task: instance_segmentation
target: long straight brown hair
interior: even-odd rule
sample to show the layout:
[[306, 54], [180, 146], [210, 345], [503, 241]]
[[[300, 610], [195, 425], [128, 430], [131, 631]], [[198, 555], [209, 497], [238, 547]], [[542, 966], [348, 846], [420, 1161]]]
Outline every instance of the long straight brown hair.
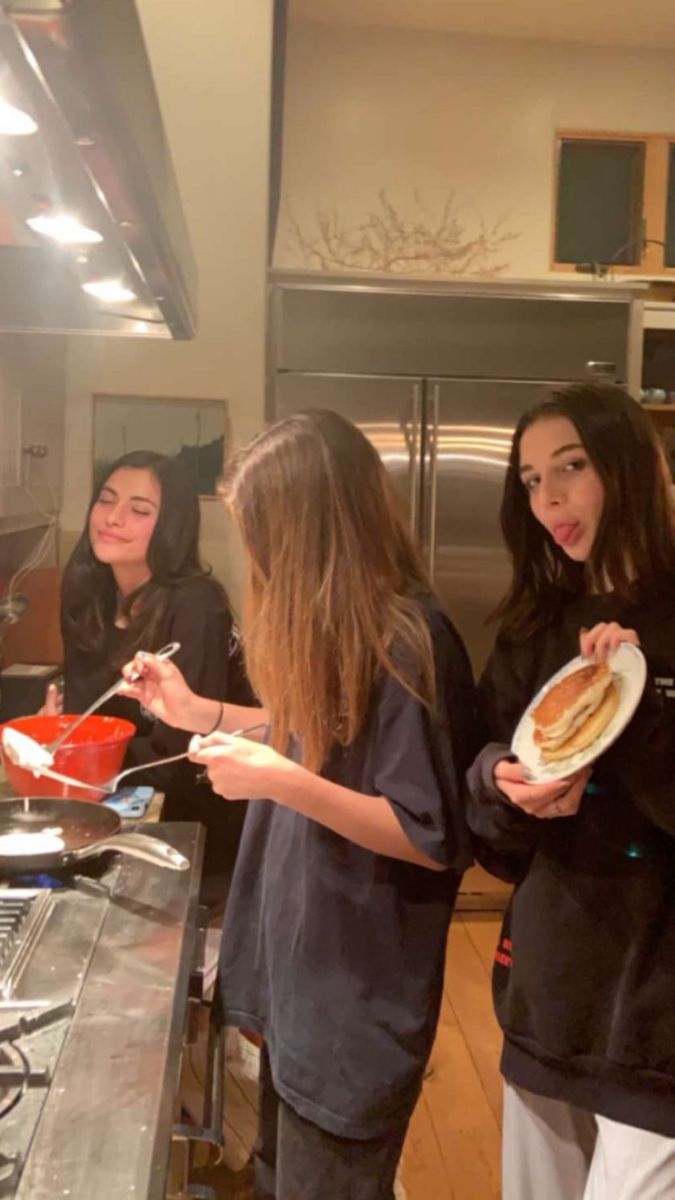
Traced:
[[[626, 601], [675, 596], [675, 521], [665, 458], [652, 423], [636, 401], [619, 386], [588, 383], [553, 389], [545, 400], [522, 415], [514, 435], [501, 506], [502, 531], [512, 559], [513, 576], [510, 588], [495, 614], [506, 634], [526, 633], [555, 618], [565, 598], [588, 591], [605, 591], [608, 582], [618, 598]], [[603, 513], [587, 564], [572, 562], [531, 513], [528, 494], [520, 478], [520, 445], [524, 432], [536, 422], [554, 417], [565, 417], [574, 425], [605, 490]]]
[[309, 411], [279, 422], [258, 436], [231, 464], [223, 481], [223, 494], [241, 532], [247, 554], [247, 573], [243, 619], [243, 635], [248, 677], [270, 715], [273, 746], [284, 752], [292, 735], [301, 739], [304, 765], [318, 771], [334, 744], [350, 745], [364, 724], [377, 675], [388, 671], [432, 710], [435, 702], [434, 662], [428, 625], [416, 597], [432, 590], [383, 465], [371, 444], [354, 425], [331, 411]]

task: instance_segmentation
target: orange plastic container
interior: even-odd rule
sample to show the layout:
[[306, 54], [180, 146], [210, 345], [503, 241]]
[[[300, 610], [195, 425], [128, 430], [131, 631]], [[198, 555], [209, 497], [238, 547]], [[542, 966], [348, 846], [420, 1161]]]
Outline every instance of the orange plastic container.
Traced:
[[[54, 762], [54, 770], [89, 783], [106, 783], [121, 770], [128, 746], [136, 731], [135, 726], [127, 720], [95, 714], [89, 717], [57, 751]], [[36, 777], [30, 772], [11, 762], [0, 742], [0, 752], [7, 781], [17, 795], [32, 797], [67, 797], [101, 802], [105, 797], [105, 793], [84, 788], [70, 787], [44, 776]], [[65, 714], [61, 716], [27, 716], [13, 719], [5, 724], [33, 738], [44, 746], [50, 744], [76, 718]]]

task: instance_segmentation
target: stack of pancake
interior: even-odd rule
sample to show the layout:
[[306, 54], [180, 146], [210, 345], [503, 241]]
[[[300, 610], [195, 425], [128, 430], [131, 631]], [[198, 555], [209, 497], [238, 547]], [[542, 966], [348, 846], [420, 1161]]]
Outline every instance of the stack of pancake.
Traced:
[[570, 757], [587, 748], [600, 736], [616, 712], [619, 701], [619, 689], [608, 664], [604, 662], [589, 664], [569, 674], [552, 687], [532, 713], [535, 729], [533, 737], [545, 762], [553, 762]]

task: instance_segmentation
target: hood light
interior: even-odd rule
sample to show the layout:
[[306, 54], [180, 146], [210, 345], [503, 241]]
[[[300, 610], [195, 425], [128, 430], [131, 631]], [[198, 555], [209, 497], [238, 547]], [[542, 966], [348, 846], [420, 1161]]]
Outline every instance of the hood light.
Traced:
[[133, 300], [137, 298], [135, 293], [123, 285], [118, 279], [101, 279], [82, 284], [83, 291], [99, 300], [111, 303], [119, 303]]
[[65, 213], [44, 213], [27, 219], [26, 224], [35, 232], [66, 245], [86, 245], [99, 243], [104, 239], [99, 232], [84, 225], [75, 218]]
[[11, 136], [25, 136], [35, 133], [38, 128], [37, 123], [26, 113], [0, 98], [0, 135]]

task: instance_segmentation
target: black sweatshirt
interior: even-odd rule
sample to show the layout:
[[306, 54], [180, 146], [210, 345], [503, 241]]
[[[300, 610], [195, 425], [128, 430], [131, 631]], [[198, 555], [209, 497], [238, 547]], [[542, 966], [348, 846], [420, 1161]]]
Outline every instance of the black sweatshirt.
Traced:
[[[245, 677], [239, 643], [233, 629], [233, 620], [223, 588], [212, 577], [198, 576], [183, 580], [171, 593], [168, 609], [153, 650], [175, 640], [182, 646], [173, 659], [191, 687], [198, 695], [239, 704], [256, 704]], [[203, 899], [214, 904], [222, 900], [227, 880], [231, 874], [245, 809], [244, 802], [232, 803], [215, 796], [208, 784], [200, 781], [201, 770], [186, 761], [164, 767], [139, 772], [129, 777], [129, 786], [150, 785], [165, 792], [164, 820], [200, 821], [207, 829]], [[118, 676], [118, 669], [111, 664], [123, 650], [125, 631], [110, 630], [110, 661], [102, 663], [75, 645], [64, 629], [64, 713], [82, 713]], [[185, 752], [191, 735], [166, 725], [141, 709], [136, 701], [123, 697], [115, 697], [99, 710], [104, 714], [125, 718], [137, 727], [123, 766], [128, 767]]]
[[[499, 638], [479, 687], [483, 719], [493, 743], [484, 749], [469, 772], [468, 820], [474, 834], [476, 855], [489, 871], [516, 884], [497, 952], [493, 980], [496, 1010], [505, 1038], [501, 1070], [511, 1083], [633, 1126], [675, 1138], [675, 600], [636, 605], [623, 604], [610, 596], [588, 596], [570, 601], [557, 620], [524, 641]], [[597, 763], [576, 817], [540, 820], [523, 813], [496, 788], [492, 769], [508, 751], [508, 744], [523, 710], [548, 678], [578, 652], [579, 629], [612, 620], [637, 631], [648, 663], [649, 682], [640, 706], [624, 734]]]

